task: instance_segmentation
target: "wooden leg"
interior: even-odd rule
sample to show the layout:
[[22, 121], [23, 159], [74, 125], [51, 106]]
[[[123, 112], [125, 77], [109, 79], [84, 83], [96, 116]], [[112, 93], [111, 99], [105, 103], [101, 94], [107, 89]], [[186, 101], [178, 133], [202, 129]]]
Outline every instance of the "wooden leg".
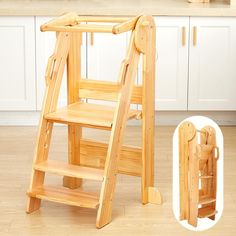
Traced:
[[104, 171], [104, 179], [102, 185], [100, 196], [99, 205], [96, 224], [97, 228], [101, 228], [107, 224], [111, 221], [113, 197], [116, 183], [117, 165], [122, 145], [125, 127], [126, 127], [127, 118], [130, 107], [130, 103], [132, 92], [132, 88], [135, 80], [138, 64], [139, 58], [139, 54], [135, 47], [134, 42], [134, 31], [131, 36], [131, 39], [127, 55], [127, 62], [126, 66], [122, 66], [119, 81], [122, 81], [123, 85], [120, 92], [116, 110], [115, 111], [111, 134], [108, 147], [107, 154]]
[[[155, 26], [153, 20], [148, 18], [146, 20], [145, 18], [139, 22], [146, 22], [150, 23], [146, 26], [140, 23], [139, 30], [140, 28], [139, 36], [136, 42], [141, 51], [143, 49], [143, 70], [142, 77], [143, 89], [142, 112], [142, 117], [143, 121], [142, 126], [142, 181], [141, 183], [142, 201], [143, 204], [149, 203], [153, 203], [162, 204], [162, 198], [160, 192], [154, 188], [154, 141], [155, 119], [155, 54]], [[146, 33], [146, 37], [142, 36]]]
[[100, 198], [101, 199], [97, 215], [96, 226], [97, 228], [101, 228], [110, 223], [112, 219], [112, 211], [113, 195], [115, 187], [116, 181], [116, 175], [110, 175], [112, 176], [108, 179], [109, 178], [104, 179], [102, 186]]
[[[198, 157], [196, 154], [197, 137], [196, 136], [190, 141], [189, 142], [189, 214], [188, 223], [195, 227], [197, 227], [198, 213], [199, 191], [199, 162]], [[201, 152], [201, 149], [198, 149], [197, 153]]]
[[[79, 83], [81, 76], [81, 51], [82, 33], [74, 32], [76, 33], [72, 33], [70, 43], [70, 47], [67, 60], [67, 94], [68, 104], [74, 103], [79, 101]], [[68, 163], [78, 165], [80, 164], [80, 141], [82, 130], [82, 128], [78, 126], [74, 126], [68, 125]], [[63, 181], [63, 186], [73, 189], [80, 187], [82, 183], [82, 179], [80, 179], [64, 176]]]
[[[36, 146], [34, 163], [47, 160], [52, 131], [53, 125], [53, 124], [43, 119], [41, 128], [38, 137], [38, 145]], [[35, 188], [43, 185], [45, 173], [40, 171], [37, 171], [33, 169], [32, 172], [32, 177], [29, 192], [33, 190]], [[40, 200], [33, 197], [28, 197], [28, 200], [26, 212], [30, 213], [40, 208], [41, 201]]]
[[[37, 137], [36, 145], [33, 164], [47, 160], [53, 125], [53, 123], [46, 120], [44, 117], [45, 114], [55, 111], [57, 104], [61, 82], [64, 70], [64, 68], [69, 49], [70, 34], [62, 32], [58, 34], [55, 48], [53, 56], [49, 59], [45, 75], [46, 81], [46, 88], [39, 125], [39, 129]], [[45, 173], [40, 171], [35, 171], [33, 165], [32, 171], [32, 175], [30, 185], [29, 192], [33, 192], [33, 189], [43, 185]], [[29, 213], [40, 208], [40, 200], [34, 199], [36, 198], [29, 197], [26, 211]]]
[[[81, 127], [75, 126], [70, 126], [69, 124], [68, 129], [68, 162], [71, 164], [79, 165], [80, 163], [80, 145], [81, 131]], [[82, 182], [82, 179], [75, 178], [66, 176], [64, 176], [63, 181], [63, 186], [71, 189], [75, 189], [81, 186]]]
[[29, 213], [31, 213], [39, 209], [41, 205], [41, 199], [33, 198], [34, 197], [29, 197], [28, 199], [27, 208], [26, 212]]
[[189, 219], [189, 188], [188, 181], [189, 163], [188, 156], [189, 152], [189, 148], [188, 144], [189, 140], [192, 140], [196, 134], [196, 130], [194, 126], [191, 122], [183, 122], [179, 128], [179, 183], [180, 189], [179, 187], [180, 195], [180, 203], [179, 201], [180, 207], [180, 220], [185, 220]]

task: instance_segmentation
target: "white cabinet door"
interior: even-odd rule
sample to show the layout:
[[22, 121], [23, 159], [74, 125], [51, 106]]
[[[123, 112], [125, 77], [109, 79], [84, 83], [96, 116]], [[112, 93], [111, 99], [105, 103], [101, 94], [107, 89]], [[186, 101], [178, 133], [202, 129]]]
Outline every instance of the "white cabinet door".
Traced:
[[0, 90], [0, 110], [12, 110], [16, 111], [25, 110], [36, 110], [35, 82], [35, 45], [34, 22], [34, 17], [15, 17], [11, 16], [9, 17], [1, 16], [0, 19]]
[[[52, 19], [52, 17], [36, 17], [36, 30], [35, 28], [36, 34], [36, 67], [37, 75], [36, 73], [37, 83], [36, 89], [37, 91], [37, 110], [41, 110], [45, 89], [45, 76], [46, 68], [49, 56], [53, 54], [54, 49], [56, 40], [56, 36], [55, 32], [41, 32], [40, 30], [40, 26], [48, 21]], [[66, 104], [66, 96], [65, 89], [63, 89], [64, 94], [60, 94], [60, 98], [59, 99], [63, 105]], [[66, 82], [64, 78], [63, 81], [64, 88], [65, 86]]]
[[87, 47], [88, 51], [88, 61], [87, 59], [88, 67], [88, 78], [91, 79], [106, 81], [117, 81], [118, 79], [121, 63], [123, 59], [125, 59], [127, 43], [127, 36], [125, 33], [116, 35], [107, 33], [108, 34], [102, 33], [94, 33], [93, 40], [93, 44], [91, 44], [90, 33], [88, 33], [88, 43]]
[[[91, 45], [91, 35], [92, 34], [88, 33], [87, 48], [87, 75], [88, 79], [98, 80], [103, 81], [109, 81], [116, 82], [118, 79], [121, 63], [125, 59], [127, 44], [127, 34], [124, 33], [116, 35], [108, 33], [94, 33], [93, 38], [93, 42]], [[102, 104], [107, 104], [107, 102], [93, 101], [94, 102]]]
[[[55, 32], [41, 32], [40, 30], [40, 26], [46, 22], [47, 22], [53, 18], [54, 17], [50, 17], [47, 16], [43, 17], [36, 17], [36, 58], [37, 80], [37, 110], [41, 110], [43, 99], [45, 88], [45, 73], [48, 60], [49, 56], [53, 54], [54, 49], [56, 40], [56, 36]], [[58, 106], [65, 106], [67, 103], [67, 88], [66, 71], [66, 67], [65, 69], [63, 79], [58, 102]], [[82, 59], [81, 61], [82, 73], [85, 77], [86, 69], [86, 51], [85, 49], [86, 45], [85, 38], [85, 34], [84, 37], [82, 49]]]
[[156, 34], [157, 59], [156, 68], [155, 95], [155, 110], [187, 110], [187, 92], [188, 70], [188, 45], [189, 23], [189, 17], [156, 17], [155, 21], [157, 29]]
[[[236, 17], [190, 17], [190, 45], [189, 68], [189, 84], [188, 107], [189, 110], [236, 110]], [[194, 26], [195, 28], [195, 46], [193, 43], [194, 35]]]

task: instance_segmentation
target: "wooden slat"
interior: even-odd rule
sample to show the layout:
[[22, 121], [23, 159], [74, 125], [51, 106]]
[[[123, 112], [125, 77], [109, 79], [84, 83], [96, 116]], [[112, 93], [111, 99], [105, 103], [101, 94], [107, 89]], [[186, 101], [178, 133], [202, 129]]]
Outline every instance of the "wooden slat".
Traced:
[[[81, 160], [81, 165], [90, 167], [103, 168], [104, 168], [107, 152], [108, 144], [101, 142], [97, 142], [90, 140], [86, 139], [82, 139], [81, 142], [80, 152]], [[142, 163], [141, 154], [142, 152], [141, 148], [137, 147], [127, 146], [123, 146], [121, 149], [121, 153], [119, 158], [118, 161], [118, 173], [130, 175], [135, 176], [141, 176], [141, 169]]]
[[[55, 122], [69, 124], [78, 124], [85, 127], [89, 127], [101, 129], [105, 129], [110, 130], [112, 127], [115, 108], [115, 107], [100, 105], [96, 104], [77, 102], [79, 103], [74, 103], [69, 105], [66, 107], [59, 109], [55, 112], [46, 114], [44, 117], [49, 120]], [[139, 118], [140, 112], [138, 111], [130, 110], [128, 117], [128, 119], [131, 119], [136, 118], [137, 115]]]
[[188, 147], [188, 141], [193, 139], [194, 138], [196, 134], [196, 130], [194, 126], [191, 122], [185, 122], [180, 125], [179, 130], [179, 165], [180, 169], [179, 174], [180, 197], [180, 220], [185, 220], [189, 219], [189, 203], [188, 196], [189, 192], [188, 185], [188, 177], [189, 165], [188, 154], [189, 156]]
[[69, 26], [71, 25], [65, 26], [52, 26], [48, 25], [47, 27], [42, 30], [44, 31], [49, 31], [66, 32], [82, 32], [107, 33], [112, 33], [113, 26], [108, 25], [104, 25], [86, 24], [78, 24], [80, 25]]
[[198, 177], [201, 179], [209, 179], [214, 177], [211, 175], [203, 175]]
[[42, 187], [38, 187], [27, 193], [29, 195], [28, 196], [39, 199], [51, 201], [59, 203], [65, 204], [82, 207], [89, 208], [97, 209], [99, 203], [97, 194], [91, 193], [82, 192], [77, 190], [73, 190], [65, 188], [59, 186], [55, 187], [49, 187], [46, 186]]
[[78, 23], [83, 22], [99, 22], [116, 23], [121, 23], [129, 20], [131, 18], [127, 17], [117, 17], [101, 16], [78, 16], [76, 20]]
[[37, 170], [50, 173], [72, 177], [79, 178], [102, 181], [103, 179], [103, 170], [92, 168], [80, 166], [64, 163], [59, 161], [51, 160], [46, 160], [48, 161], [38, 163], [34, 165], [34, 169]]
[[41, 26], [40, 28], [42, 32], [47, 31], [48, 31], [49, 26], [50, 27], [61, 26], [70, 25], [74, 25], [78, 23], [76, 22], [77, 14], [75, 12], [72, 12], [65, 14], [54, 19], [53, 19], [46, 23], [42, 25]]
[[[189, 216], [188, 223], [192, 225], [193, 226], [197, 227], [198, 204], [199, 202], [199, 161], [198, 156], [196, 153], [197, 140], [197, 136], [195, 135], [188, 143], [188, 150], [189, 154], [184, 158], [189, 158], [189, 172], [187, 176], [185, 176], [189, 178], [187, 180], [189, 183], [188, 187], [189, 195], [188, 197], [189, 201]], [[197, 148], [197, 154], [198, 152], [199, 148], [198, 150]]]
[[113, 27], [112, 32], [115, 34], [120, 34], [120, 33], [129, 31], [134, 29], [138, 20], [140, 16], [136, 16], [138, 17], [130, 18], [130, 19], [126, 21], [121, 23], [114, 26]]
[[208, 204], [216, 201], [216, 198], [208, 197], [201, 197], [199, 200], [199, 204]]
[[[79, 97], [81, 98], [85, 98], [97, 100], [117, 101], [120, 89], [121, 89], [121, 84], [114, 82], [101, 81], [88, 79], [82, 79], [80, 80], [79, 89]], [[142, 104], [142, 86], [134, 86], [133, 89], [131, 99], [131, 103], [138, 104]]]
[[199, 218], [202, 218], [214, 216], [217, 212], [215, 211], [214, 207], [210, 206], [206, 206], [206, 207], [199, 208], [198, 215]]

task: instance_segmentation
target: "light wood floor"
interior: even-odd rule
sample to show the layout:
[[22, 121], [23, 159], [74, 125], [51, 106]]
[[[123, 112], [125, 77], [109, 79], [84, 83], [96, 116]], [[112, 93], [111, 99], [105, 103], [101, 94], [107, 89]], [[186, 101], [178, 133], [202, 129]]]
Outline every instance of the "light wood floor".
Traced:
[[[96, 211], [85, 209], [48, 202], [43, 202], [40, 210], [30, 215], [25, 214], [26, 197], [25, 193], [28, 187], [30, 175], [36, 131], [36, 127], [0, 127], [0, 235], [16, 235], [20, 236], [35, 235], [117, 235], [133, 235], [137, 236], [142, 235], [156, 235], [160, 236], [179, 235], [192, 235], [194, 232], [189, 231], [181, 226], [175, 218], [172, 212], [172, 135], [175, 127], [158, 127], [156, 130], [156, 184], [161, 191], [164, 197], [164, 205], [158, 206], [149, 204], [144, 206], [139, 202], [140, 192], [140, 179], [136, 177], [132, 177], [121, 175], [118, 178], [113, 213], [113, 221], [101, 230], [96, 230], [95, 225]], [[236, 127], [222, 127], [225, 140], [224, 187], [225, 191], [224, 196], [224, 209], [222, 218], [214, 227], [206, 232], [199, 232], [198, 235], [228, 235], [226, 236], [236, 235]], [[66, 157], [66, 129], [63, 127], [55, 127], [51, 155], [52, 157], [61, 159]], [[135, 144], [139, 144], [140, 140], [140, 132], [138, 127], [129, 127], [126, 137], [126, 143]], [[103, 139], [107, 139], [107, 132], [101, 132], [88, 130], [88, 137]], [[60, 184], [62, 180], [61, 177], [52, 177], [46, 181]], [[93, 182], [86, 181], [84, 185], [94, 189], [98, 189], [97, 184]]]

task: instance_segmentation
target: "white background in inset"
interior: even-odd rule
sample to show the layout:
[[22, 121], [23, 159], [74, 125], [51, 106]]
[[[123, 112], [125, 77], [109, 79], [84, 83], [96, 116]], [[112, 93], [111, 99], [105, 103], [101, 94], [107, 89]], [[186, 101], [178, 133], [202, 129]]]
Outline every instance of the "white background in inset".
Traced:
[[[223, 160], [224, 156], [223, 143], [223, 136], [221, 130], [217, 124], [212, 120], [206, 117], [200, 116], [194, 116], [188, 118], [184, 120], [179, 124], [175, 130], [173, 137], [173, 211], [176, 218], [181, 225], [188, 229], [196, 231], [200, 231], [205, 230], [210, 228], [217, 223], [221, 216], [223, 211]], [[217, 162], [217, 186], [216, 207], [217, 213], [214, 221], [208, 218], [201, 218], [203, 219], [198, 218], [198, 223], [196, 228], [188, 224], [186, 220], [180, 221], [179, 218], [180, 213], [179, 212], [179, 163], [178, 130], [180, 125], [185, 121], [189, 121], [194, 124], [195, 128], [199, 130], [205, 126], [211, 126], [215, 129], [216, 133], [216, 141], [220, 151], [220, 156]]]

